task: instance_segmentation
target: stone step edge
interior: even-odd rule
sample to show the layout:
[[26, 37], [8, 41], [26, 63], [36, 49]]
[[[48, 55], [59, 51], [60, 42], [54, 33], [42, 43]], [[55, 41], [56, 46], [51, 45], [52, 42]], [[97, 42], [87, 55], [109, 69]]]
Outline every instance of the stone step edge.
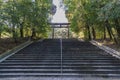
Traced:
[[111, 55], [119, 59], [120, 59], [120, 52], [117, 51], [113, 49], [102, 44], [94, 40], [89, 41], [94, 45], [98, 47]]
[[30, 40], [26, 42], [21, 44], [18, 46], [8, 51], [3, 53], [3, 54], [0, 55], [0, 63], [5, 60], [9, 57], [13, 55], [26, 47], [33, 43], [33, 41], [30, 41]]

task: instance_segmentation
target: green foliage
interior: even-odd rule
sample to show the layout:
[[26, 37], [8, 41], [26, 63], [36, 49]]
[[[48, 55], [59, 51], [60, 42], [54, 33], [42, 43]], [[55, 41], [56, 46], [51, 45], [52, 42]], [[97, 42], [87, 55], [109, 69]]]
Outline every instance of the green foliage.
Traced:
[[98, 18], [101, 20], [106, 21], [104, 20], [114, 19], [118, 19], [120, 16], [120, 1], [118, 0], [114, 0], [111, 2], [106, 3], [106, 5], [101, 8], [99, 12], [99, 14], [100, 14]]
[[[93, 35], [96, 33], [97, 33], [96, 35], [100, 34], [103, 35], [107, 33], [104, 30], [105, 25], [106, 27], [106, 21], [108, 21], [109, 26], [109, 30], [111, 30], [111, 31], [110, 31], [114, 38], [114, 35], [112, 34], [116, 34], [116, 32], [112, 33], [112, 28], [116, 29], [119, 35], [120, 33], [120, 23], [119, 25], [120, 18], [119, 20], [120, 16], [120, 0], [64, 0], [67, 5], [69, 8], [68, 12], [70, 12], [68, 13], [72, 15], [67, 17], [70, 19], [72, 31], [73, 31], [78, 34], [79, 32], [83, 32], [85, 37]], [[94, 27], [95, 31], [94, 33], [92, 29], [92, 28]]]
[[[4, 2], [0, 0], [0, 5], [1, 3], [4, 4], [0, 6], [0, 11], [2, 15], [0, 15], [0, 19], [1, 17], [0, 23], [1, 21], [2, 20], [3, 22], [1, 23], [5, 24], [7, 24], [9, 28], [13, 30], [10, 31], [13, 33], [13, 38], [15, 34], [19, 33], [21, 36], [22, 38], [22, 36], [26, 37], [28, 35], [24, 34], [27, 32], [24, 32], [26, 28], [29, 28], [30, 31], [33, 27], [34, 28], [36, 29], [36, 33], [39, 34], [47, 34], [48, 29], [49, 30], [48, 26], [47, 22], [48, 23], [47, 19], [48, 19], [49, 10], [51, 5], [50, 0], [35, 0], [35, 2], [32, 1], [34, 0], [8, 0], [8, 2]], [[30, 32], [29, 30], [28, 32]]]

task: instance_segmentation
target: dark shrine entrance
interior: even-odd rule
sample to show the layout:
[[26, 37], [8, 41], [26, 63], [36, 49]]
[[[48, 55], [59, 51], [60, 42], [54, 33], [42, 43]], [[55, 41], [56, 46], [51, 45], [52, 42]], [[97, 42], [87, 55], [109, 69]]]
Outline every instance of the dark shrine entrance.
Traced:
[[64, 28], [68, 29], [67, 32], [67, 38], [71, 37], [70, 36], [70, 27], [69, 29], [70, 23], [50, 23], [52, 30], [52, 37], [54, 40], [55, 36], [55, 29], [58, 28]]

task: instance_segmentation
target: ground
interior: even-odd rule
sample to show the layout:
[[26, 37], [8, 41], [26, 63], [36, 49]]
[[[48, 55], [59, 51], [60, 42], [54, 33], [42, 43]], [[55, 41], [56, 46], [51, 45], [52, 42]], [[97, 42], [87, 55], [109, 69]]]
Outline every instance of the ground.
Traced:
[[7, 38], [2, 39], [4, 38], [0, 39], [0, 54], [1, 54], [17, 46], [26, 41], [26, 39], [18, 39], [16, 44], [14, 40], [15, 39]]
[[120, 52], [120, 45], [115, 44], [113, 41], [109, 40], [95, 40], [100, 43], [113, 49], [119, 52]]

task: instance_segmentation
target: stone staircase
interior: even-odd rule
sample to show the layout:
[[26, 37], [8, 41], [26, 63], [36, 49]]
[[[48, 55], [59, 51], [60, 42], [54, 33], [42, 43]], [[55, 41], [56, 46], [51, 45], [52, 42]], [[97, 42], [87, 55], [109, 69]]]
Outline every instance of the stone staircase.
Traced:
[[[79, 41], [75, 39], [62, 39], [64, 40], [56, 39], [47, 39], [42, 42], [36, 42], [30, 45], [12, 56], [0, 63], [0, 79], [10, 77], [109, 77], [114, 78], [112, 77], [119, 78], [120, 76], [120, 60], [112, 56], [95, 46], [88, 42], [85, 42]], [[62, 48], [61, 46], [62, 44]]]

